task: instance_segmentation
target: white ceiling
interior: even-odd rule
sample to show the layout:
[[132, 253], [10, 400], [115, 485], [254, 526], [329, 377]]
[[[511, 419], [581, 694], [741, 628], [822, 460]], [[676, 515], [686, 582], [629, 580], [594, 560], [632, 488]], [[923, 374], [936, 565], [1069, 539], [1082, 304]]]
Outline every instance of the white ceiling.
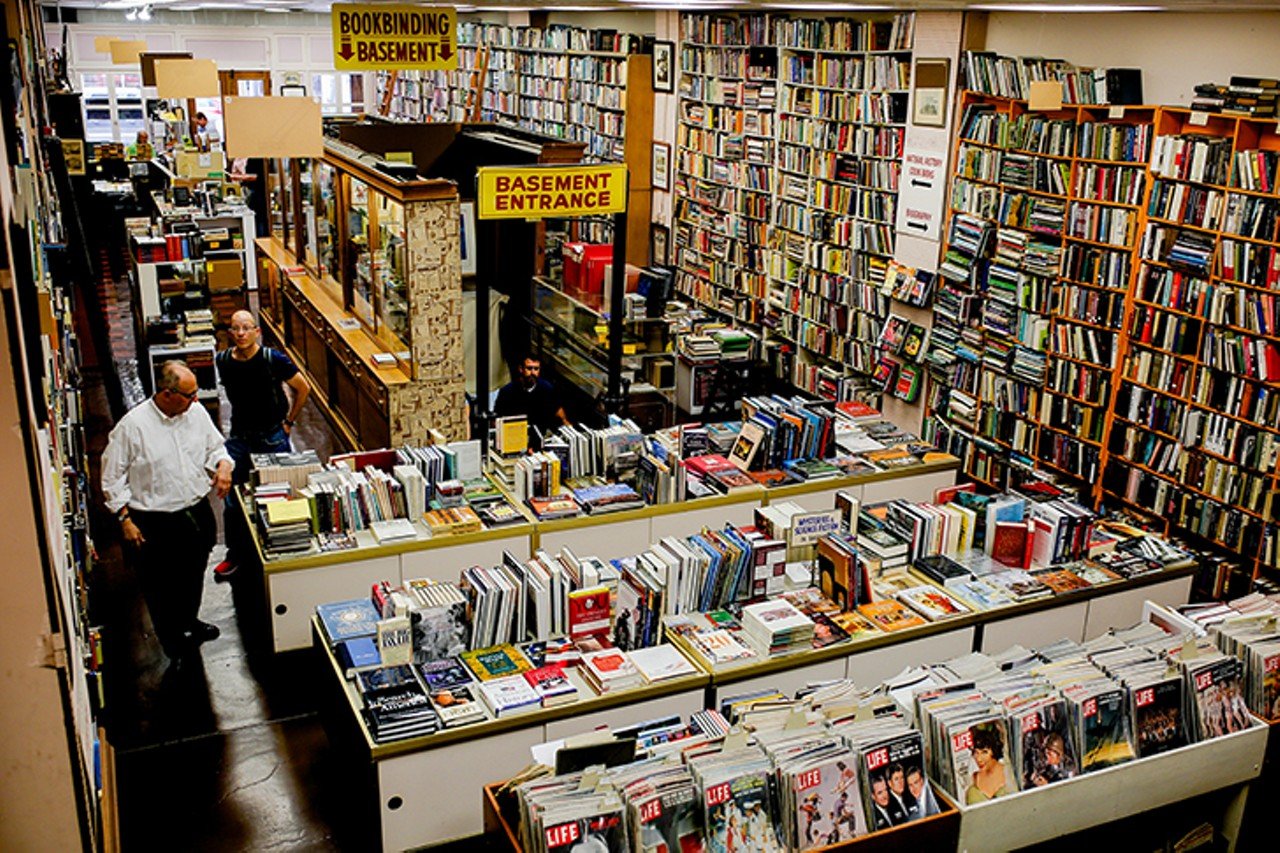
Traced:
[[[788, 10], [821, 13], [888, 11], [897, 9], [940, 10], [962, 9], [998, 12], [1201, 11], [1278, 11], [1280, 6], [1275, 0], [1113, 0], [1067, 0], [1063, 2], [1021, 2], [997, 0], [910, 0], [903, 2], [840, 3], [829, 0], [696, 0], [562, 0], [558, 2], [521, 2], [517, 0], [468, 0], [464, 2], [429, 2], [420, 5], [453, 6], [461, 12], [480, 11], [565, 11], [678, 9], [683, 11], [702, 10]], [[155, 10], [187, 11], [197, 9], [223, 9], [327, 12], [333, 0], [60, 0], [43, 0], [44, 6], [69, 8], [120, 9], [148, 6]]]

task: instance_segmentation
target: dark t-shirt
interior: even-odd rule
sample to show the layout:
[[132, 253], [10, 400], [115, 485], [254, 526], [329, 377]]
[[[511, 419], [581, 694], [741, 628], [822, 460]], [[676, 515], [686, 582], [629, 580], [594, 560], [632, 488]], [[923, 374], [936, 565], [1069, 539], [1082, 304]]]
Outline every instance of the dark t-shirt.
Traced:
[[520, 386], [518, 382], [510, 382], [499, 390], [495, 403], [495, 415], [502, 417], [525, 415], [530, 425], [545, 431], [559, 426], [561, 422], [557, 414], [560, 407], [551, 383], [540, 377], [535, 386], [527, 391]]
[[232, 357], [230, 348], [219, 353], [215, 361], [219, 376], [231, 406], [231, 436], [246, 437], [272, 431], [281, 425], [288, 412], [288, 400], [281, 385], [298, 373], [298, 369], [286, 354], [268, 347], [260, 347], [258, 352], [250, 359], [242, 361]]

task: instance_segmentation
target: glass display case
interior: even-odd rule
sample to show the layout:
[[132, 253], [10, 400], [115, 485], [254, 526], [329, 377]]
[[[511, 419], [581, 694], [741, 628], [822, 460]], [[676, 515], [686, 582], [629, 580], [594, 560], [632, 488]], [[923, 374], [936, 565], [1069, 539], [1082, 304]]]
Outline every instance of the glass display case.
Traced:
[[[551, 279], [535, 278], [533, 284], [533, 337], [535, 349], [543, 358], [553, 362], [558, 373], [590, 397], [598, 399], [604, 395], [608, 383], [609, 313], [606, 295], [565, 289]], [[671, 325], [666, 319], [644, 317], [644, 302], [631, 302], [638, 313], [624, 317], [622, 346], [621, 385], [629, 414], [648, 428], [669, 425], [674, 415], [673, 408], [675, 380]]]
[[333, 166], [321, 160], [313, 162], [311, 199], [313, 204], [308, 221], [308, 237], [304, 259], [306, 267], [319, 279], [336, 278], [337, 268], [337, 248], [336, 239], [339, 232], [339, 222], [338, 173]]
[[376, 331], [373, 248], [371, 237], [372, 227], [370, 216], [369, 189], [365, 182], [347, 175], [346, 182], [348, 203], [346, 217], [344, 254], [346, 266], [343, 282], [350, 282], [350, 298], [346, 300], [346, 307], [368, 326]]
[[294, 175], [291, 162], [287, 157], [283, 159], [269, 161], [267, 171], [268, 212], [271, 234], [282, 242], [288, 251], [297, 251], [294, 212]]

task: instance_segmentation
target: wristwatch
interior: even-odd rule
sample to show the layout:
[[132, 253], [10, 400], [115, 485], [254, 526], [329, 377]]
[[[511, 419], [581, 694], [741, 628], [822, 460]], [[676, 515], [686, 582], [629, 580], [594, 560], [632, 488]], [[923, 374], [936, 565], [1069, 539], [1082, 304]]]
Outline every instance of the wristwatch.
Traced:
[[129, 509], [127, 505], [116, 512], [118, 520], [122, 523], [129, 519]]

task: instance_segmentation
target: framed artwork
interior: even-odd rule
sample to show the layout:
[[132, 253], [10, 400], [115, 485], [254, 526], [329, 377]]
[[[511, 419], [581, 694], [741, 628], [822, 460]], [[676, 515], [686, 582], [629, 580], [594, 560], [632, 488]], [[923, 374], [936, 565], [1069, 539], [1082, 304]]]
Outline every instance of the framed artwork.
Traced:
[[914, 125], [921, 126], [946, 127], [947, 94], [949, 90], [949, 60], [945, 58], [939, 59], [917, 59], [915, 68], [912, 119]]
[[654, 142], [652, 157], [652, 187], [665, 191], [670, 189], [670, 165], [671, 147], [669, 143], [663, 142]]
[[658, 223], [651, 223], [651, 242], [650, 263], [655, 266], [666, 266], [669, 262], [668, 254], [669, 236], [669, 230], [665, 225]]
[[653, 49], [653, 87], [655, 92], [664, 93], [670, 93], [674, 91], [674, 43], [670, 41], [655, 41]]

